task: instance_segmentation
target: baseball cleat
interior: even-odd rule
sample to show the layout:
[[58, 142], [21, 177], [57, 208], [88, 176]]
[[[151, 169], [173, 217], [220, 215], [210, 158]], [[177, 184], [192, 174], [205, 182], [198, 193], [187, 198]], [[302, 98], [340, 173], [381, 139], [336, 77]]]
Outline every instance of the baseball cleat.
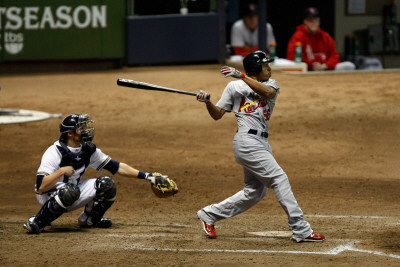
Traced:
[[110, 228], [112, 225], [112, 220], [109, 218], [101, 218], [101, 220], [96, 224], [88, 224], [87, 221], [83, 223], [80, 220], [79, 222], [79, 226], [82, 228]]
[[39, 226], [32, 220], [36, 217], [32, 217], [28, 219], [28, 220], [23, 226], [28, 232], [28, 234], [38, 234], [42, 232], [44, 228], [40, 229]]
[[93, 226], [93, 227], [100, 228], [110, 228], [112, 226], [112, 222], [110, 218], [102, 218], [98, 223]]
[[200, 222], [201, 221], [203, 228], [204, 231], [210, 239], [215, 239], [217, 237], [217, 233], [216, 233], [214, 225], [208, 224], [199, 218]]
[[101, 218], [99, 222], [95, 224], [92, 223], [92, 219], [90, 215], [89, 217], [85, 211], [83, 211], [78, 218], [78, 223], [81, 228], [109, 228], [112, 226], [112, 222], [110, 218]]
[[312, 232], [308, 237], [304, 238], [295, 238], [293, 237], [290, 239], [298, 243], [303, 242], [320, 242], [325, 240], [325, 236], [316, 232]]

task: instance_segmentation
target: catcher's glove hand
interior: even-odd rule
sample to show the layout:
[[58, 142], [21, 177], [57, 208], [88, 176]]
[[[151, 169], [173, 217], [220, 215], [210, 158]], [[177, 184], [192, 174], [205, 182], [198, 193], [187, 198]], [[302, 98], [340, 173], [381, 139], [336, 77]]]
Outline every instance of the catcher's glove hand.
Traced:
[[151, 188], [154, 193], [157, 197], [164, 198], [169, 197], [175, 194], [179, 191], [178, 187], [175, 182], [166, 175], [163, 175], [159, 173], [156, 172], [150, 175], [154, 176], [154, 183], [151, 183]]

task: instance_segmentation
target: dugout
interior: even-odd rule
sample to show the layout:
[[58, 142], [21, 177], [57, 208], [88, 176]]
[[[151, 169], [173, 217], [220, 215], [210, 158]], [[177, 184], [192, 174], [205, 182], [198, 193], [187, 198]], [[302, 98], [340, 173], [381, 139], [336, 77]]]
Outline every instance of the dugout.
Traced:
[[221, 63], [225, 61], [225, 18], [224, 1], [220, 0], [211, 1], [207, 0], [199, 1], [187, 1], [187, 6], [181, 4], [181, 1], [171, 0], [165, 1], [134, 1], [134, 5], [128, 8], [128, 15], [126, 19], [126, 64], [130, 66], [135, 65], [160, 64], [193, 63], [200, 63], [204, 62]]
[[[124, 66], [172, 64], [223, 63], [229, 55], [228, 47], [230, 26], [238, 17], [240, 5], [246, 2], [259, 2], [266, 10], [260, 18], [272, 24], [277, 42], [277, 56], [282, 58], [286, 57], [286, 45], [295, 28], [302, 20], [302, 10], [307, 6], [316, 6], [323, 17], [321, 27], [332, 35], [336, 41], [338, 53], [346, 56], [346, 35], [358, 35], [360, 47], [359, 51], [360, 55], [374, 56], [380, 59], [384, 68], [400, 68], [400, 38], [399, 15], [394, 21], [393, 25], [385, 25], [382, 15], [382, 9], [392, 3], [396, 4], [398, 14], [400, 14], [400, 0], [334, 1], [307, 0], [301, 1], [288, 0], [272, 1], [244, 0], [80, 0], [61, 0], [57, 1], [45, 0], [30, 1], [0, 0], [0, 73], [22, 72], [59, 71], [71, 70], [75, 71], [117, 68]], [[353, 14], [349, 9], [350, 3], [365, 3], [365, 12]], [[388, 37], [384, 33], [393, 33]], [[389, 39], [390, 46], [385, 45]]]

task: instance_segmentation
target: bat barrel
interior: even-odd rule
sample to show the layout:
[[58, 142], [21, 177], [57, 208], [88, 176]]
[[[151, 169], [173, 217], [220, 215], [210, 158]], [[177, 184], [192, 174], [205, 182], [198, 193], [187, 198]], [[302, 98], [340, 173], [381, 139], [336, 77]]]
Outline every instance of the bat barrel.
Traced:
[[197, 93], [186, 91], [175, 89], [165, 87], [157, 85], [147, 83], [133, 80], [118, 78], [117, 81], [117, 85], [122, 86], [140, 89], [151, 90], [155, 90], [168, 92], [177, 93], [195, 96], [197, 95]]

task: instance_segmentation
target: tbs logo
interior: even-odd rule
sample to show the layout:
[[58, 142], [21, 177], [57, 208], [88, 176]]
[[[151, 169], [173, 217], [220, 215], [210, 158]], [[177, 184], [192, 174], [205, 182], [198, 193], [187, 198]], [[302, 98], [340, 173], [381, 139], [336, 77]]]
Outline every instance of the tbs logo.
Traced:
[[10, 54], [14, 55], [19, 53], [22, 51], [24, 44], [23, 45], [24, 38], [23, 33], [19, 33], [5, 32], [4, 35], [4, 46], [6, 51]]

